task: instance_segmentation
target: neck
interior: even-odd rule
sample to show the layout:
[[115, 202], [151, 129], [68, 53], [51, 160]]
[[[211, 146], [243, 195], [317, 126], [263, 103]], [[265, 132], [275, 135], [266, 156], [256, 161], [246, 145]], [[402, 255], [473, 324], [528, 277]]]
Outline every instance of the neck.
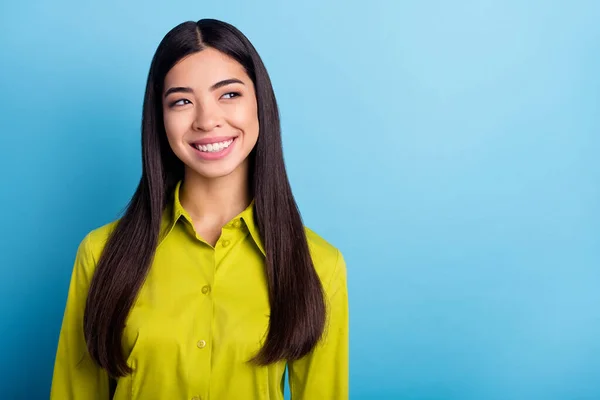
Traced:
[[251, 199], [248, 175], [248, 169], [241, 166], [227, 176], [216, 178], [206, 178], [186, 168], [185, 175], [180, 190], [180, 202], [195, 223], [206, 223], [212, 225], [224, 225], [249, 206]]

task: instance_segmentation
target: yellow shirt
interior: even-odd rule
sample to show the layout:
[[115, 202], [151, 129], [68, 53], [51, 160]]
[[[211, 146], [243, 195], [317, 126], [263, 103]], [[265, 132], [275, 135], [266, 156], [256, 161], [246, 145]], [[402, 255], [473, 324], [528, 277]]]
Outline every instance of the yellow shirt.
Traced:
[[[189, 215], [179, 203], [179, 183], [175, 189], [172, 203], [164, 213], [159, 244], [147, 278], [127, 319], [122, 342], [128, 365], [133, 368], [133, 373], [118, 380], [114, 399], [177, 400], [282, 399], [286, 365], [284, 361], [262, 367], [247, 363], [261, 348], [268, 328], [269, 302], [264, 266], [264, 251], [254, 219], [252, 205], [223, 227], [221, 236], [213, 248], [196, 234]], [[290, 388], [292, 399], [335, 400], [348, 398], [348, 306], [345, 263], [340, 251], [310, 230], [306, 229], [312, 260], [324, 287], [328, 315], [324, 337], [312, 352], [298, 361], [287, 363]], [[79, 245], [73, 270], [58, 345], [51, 391], [51, 400], [106, 400], [109, 396], [108, 373], [95, 364], [87, 351], [83, 333], [83, 316], [88, 288], [97, 262], [110, 232], [116, 226], [114, 222], [90, 232]]]

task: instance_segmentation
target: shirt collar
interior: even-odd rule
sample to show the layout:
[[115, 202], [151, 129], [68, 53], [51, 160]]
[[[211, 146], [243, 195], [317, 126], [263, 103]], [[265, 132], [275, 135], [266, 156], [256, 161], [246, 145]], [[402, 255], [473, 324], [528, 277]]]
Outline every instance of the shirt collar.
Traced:
[[[172, 193], [171, 200], [167, 207], [163, 213], [163, 217], [161, 223], [161, 231], [159, 239], [159, 244], [168, 236], [179, 219], [183, 216], [188, 222], [192, 222], [191, 218], [180, 202], [180, 188], [183, 181], [179, 181], [176, 185]], [[255, 219], [255, 203], [253, 199], [249, 206], [229, 222], [226, 226], [233, 227], [239, 226], [239, 221], [247, 227], [253, 240], [263, 255], [266, 256], [263, 243]]]

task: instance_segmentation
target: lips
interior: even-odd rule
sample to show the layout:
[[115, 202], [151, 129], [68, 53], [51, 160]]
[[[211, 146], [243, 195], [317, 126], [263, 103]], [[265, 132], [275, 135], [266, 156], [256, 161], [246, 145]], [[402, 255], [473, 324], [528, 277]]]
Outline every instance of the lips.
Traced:
[[[236, 145], [238, 137], [230, 137], [228, 138], [207, 138], [200, 141], [196, 141], [190, 144], [195, 154], [201, 159], [207, 161], [216, 161], [225, 158], [229, 154]], [[199, 144], [203, 142], [208, 144]]]
[[237, 138], [234, 136], [224, 136], [220, 137], [214, 137], [204, 138], [190, 143], [192, 146], [203, 145], [226, 142], [228, 141]]

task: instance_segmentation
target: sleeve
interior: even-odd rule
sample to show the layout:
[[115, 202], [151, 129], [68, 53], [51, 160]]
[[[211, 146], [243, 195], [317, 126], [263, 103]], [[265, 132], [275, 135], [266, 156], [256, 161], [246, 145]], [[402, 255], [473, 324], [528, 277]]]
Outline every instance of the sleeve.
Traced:
[[50, 400], [109, 400], [109, 387], [108, 374], [93, 361], [87, 350], [83, 328], [83, 319], [88, 289], [96, 263], [90, 250], [90, 235], [88, 234], [79, 245], [71, 277], [67, 300], [61, 327], [56, 355], [50, 396]]
[[339, 400], [348, 399], [349, 363], [349, 314], [346, 269], [344, 258], [338, 249], [336, 266], [328, 288], [325, 290], [327, 299], [328, 317], [322, 341], [307, 355], [301, 359], [288, 364], [291, 400], [312, 400], [316, 399]]

